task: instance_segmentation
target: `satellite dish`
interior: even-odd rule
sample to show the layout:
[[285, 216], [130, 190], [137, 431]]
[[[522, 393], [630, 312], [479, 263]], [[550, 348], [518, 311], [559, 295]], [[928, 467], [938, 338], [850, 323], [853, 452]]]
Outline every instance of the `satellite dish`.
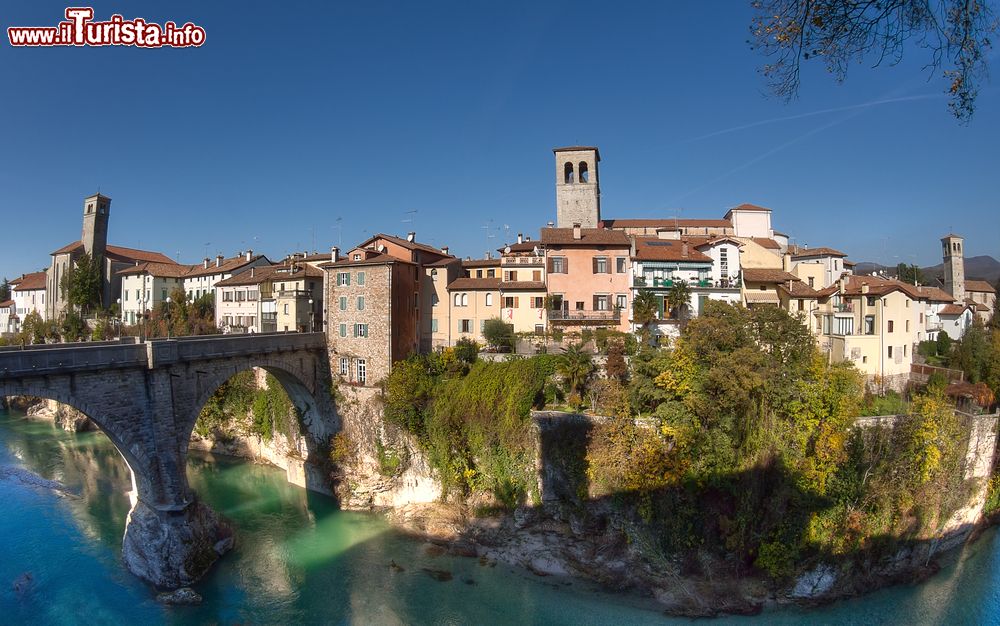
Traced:
[[511, 252], [511, 248], [508, 244], [506, 247], [505, 245], [504, 252], [505, 254], [509, 254]]
[[378, 250], [380, 253], [384, 253], [386, 252], [386, 248], [383, 243], [383, 245], [379, 245]]
[[536, 256], [540, 256], [540, 248], [539, 250], [538, 246], [534, 246], [533, 249], [533, 255]]

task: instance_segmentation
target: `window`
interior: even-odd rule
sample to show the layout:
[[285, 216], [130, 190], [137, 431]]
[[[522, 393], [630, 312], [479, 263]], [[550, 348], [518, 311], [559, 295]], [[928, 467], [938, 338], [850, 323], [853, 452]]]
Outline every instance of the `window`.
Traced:
[[888, 333], [892, 333], [894, 329], [894, 321], [890, 319], [887, 323], [887, 331]]
[[482, 278], [483, 276], [483, 270], [481, 269], [477, 269], [476, 272], [476, 277], [478, 278]]
[[871, 307], [877, 306], [876, 305], [876, 298], [868, 295], [867, 300], [867, 305]]
[[459, 333], [472, 333], [472, 321], [467, 319], [459, 320]]
[[504, 307], [509, 309], [518, 308], [519, 301], [518, 297], [506, 296], [504, 298]]
[[891, 359], [893, 356], [893, 348], [892, 346], [888, 346], [887, 351], [888, 358]]
[[339, 308], [342, 312], [347, 310], [347, 297], [342, 295], [339, 299]]
[[358, 359], [356, 364], [357, 372], [357, 382], [362, 385], [366, 383], [366, 359]]
[[289, 312], [289, 306], [286, 302], [283, 306], [283, 314], [287, 315]]
[[431, 300], [432, 306], [438, 306], [439, 302], [439, 298], [436, 293], [432, 293], [431, 296]]
[[361, 254], [359, 253], [354, 253], [352, 256], [352, 260], [355, 261], [360, 261], [361, 259]]
[[350, 285], [350, 272], [339, 272], [337, 275], [337, 286], [345, 286]]
[[492, 278], [496, 277], [496, 273], [495, 269], [489, 268], [491, 269], [487, 269], [487, 271], [486, 276]]
[[517, 274], [517, 270], [504, 270], [504, 281], [514, 282], [518, 280]]
[[608, 257], [594, 257], [593, 262], [593, 273], [600, 274], [609, 273], [608, 262]]
[[589, 183], [589, 174], [587, 162], [581, 161], [578, 166], [579, 178], [579, 182], [584, 183]]
[[924, 314], [921, 312], [919, 315], [919, 323], [922, 324], [924, 323]]
[[815, 286], [815, 281], [814, 277], [808, 277], [808, 284], [810, 288], [814, 288]]
[[362, 286], [360, 285], [365, 285], [365, 281], [366, 277], [364, 271], [361, 271], [357, 273], [357, 285]]
[[535, 282], [541, 282], [542, 278], [541, 274], [541, 270], [533, 270], [532, 273], [532, 280]]
[[365, 300], [364, 296], [358, 296], [357, 299], [357, 311], [361, 311], [365, 310]]
[[465, 293], [456, 293], [454, 296], [454, 306], [458, 307], [467, 306], [468, 302], [468, 295]]
[[438, 321], [436, 318], [432, 318], [431, 323], [431, 332], [434, 333], [438, 332]]
[[[222, 298], [224, 302], [232, 302], [233, 300], [233, 292], [229, 291], [224, 291], [222, 295], [223, 295], [223, 298]], [[137, 299], [138, 297], [138, 290], [137, 292]]]
[[491, 293], [486, 293], [485, 296], [485, 305], [488, 307], [493, 305], [493, 294]]
[[161, 289], [161, 300], [164, 301], [166, 300], [167, 294], [166, 289]]
[[582, 301], [576, 301], [575, 304], [575, 309], [579, 311], [583, 311], [584, 309], [584, 302]]
[[616, 300], [615, 307], [624, 311], [627, 307], [627, 296], [623, 294], [616, 295]]
[[594, 311], [607, 311], [609, 308], [609, 295], [594, 295]]
[[531, 297], [531, 307], [537, 309], [544, 308], [544, 297]]
[[339, 372], [341, 376], [347, 376], [349, 372], [349, 359], [342, 357], [339, 361]]
[[432, 281], [436, 281], [438, 271], [436, 270], [438, 269], [432, 269], [430, 273], [430, 274]]
[[549, 273], [568, 273], [568, 263], [566, 257], [552, 257], [550, 260], [550, 266]]
[[368, 336], [368, 324], [359, 323], [355, 325], [355, 336], [358, 337], [364, 338]]
[[535, 334], [540, 335], [544, 334], [545, 329], [544, 325], [540, 324], [536, 324], [534, 328], [534, 330]]
[[797, 310], [801, 312], [805, 310], [804, 301], [804, 299], [798, 299], [797, 304]]
[[875, 335], [875, 315], [866, 315], [864, 319], [864, 333], [867, 335]]
[[420, 301], [418, 292], [414, 292], [413, 295], [414, 308], [418, 310], [419, 310], [419, 307]]
[[902, 355], [904, 358], [907, 357], [907, 346], [904, 344], [902, 347]]
[[564, 184], [570, 184], [574, 183], [574, 175], [573, 164], [570, 162], [566, 162], [564, 165]]
[[339, 325], [339, 333], [340, 337], [346, 337], [347, 335], [347, 325], [343, 323]]
[[835, 318], [837, 326], [835, 335], [852, 335], [854, 331], [853, 327], [854, 321], [854, 317], [837, 317]]
[[627, 257], [616, 257], [616, 273], [625, 273], [626, 269]]
[[[905, 320], [905, 332], [909, 332], [910, 330], [910, 320]], [[904, 351], [904, 355], [905, 357], [905, 353]]]
[[905, 307], [908, 308], [910, 307], [910, 300], [908, 299], [906, 300], [905, 301]]

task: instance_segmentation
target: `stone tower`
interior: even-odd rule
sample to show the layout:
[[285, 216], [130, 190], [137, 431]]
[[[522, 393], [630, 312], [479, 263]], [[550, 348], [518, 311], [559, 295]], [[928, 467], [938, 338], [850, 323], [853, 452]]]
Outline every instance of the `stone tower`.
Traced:
[[104, 255], [106, 251], [108, 223], [111, 199], [98, 193], [84, 198], [84, 207], [83, 224], [81, 240], [85, 250], [92, 258]]
[[965, 284], [963, 238], [957, 235], [949, 234], [941, 239], [943, 247], [943, 268], [945, 291], [961, 302], [965, 300]]
[[557, 226], [561, 228], [570, 228], [577, 223], [586, 228], [596, 228], [600, 220], [600, 194], [598, 165], [600, 158], [597, 147], [581, 146], [554, 148], [556, 171]]

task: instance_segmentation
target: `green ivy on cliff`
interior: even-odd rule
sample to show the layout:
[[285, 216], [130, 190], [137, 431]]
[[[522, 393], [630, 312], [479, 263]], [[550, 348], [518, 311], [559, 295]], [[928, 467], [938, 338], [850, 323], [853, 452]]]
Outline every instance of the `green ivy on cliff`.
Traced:
[[241, 435], [254, 436], [270, 442], [276, 432], [292, 437], [299, 426], [297, 410], [277, 379], [268, 373], [266, 387], [262, 389], [257, 387], [253, 371], [245, 371], [236, 374], [217, 389], [202, 408], [195, 426], [195, 432], [203, 437], [212, 436], [223, 439]]

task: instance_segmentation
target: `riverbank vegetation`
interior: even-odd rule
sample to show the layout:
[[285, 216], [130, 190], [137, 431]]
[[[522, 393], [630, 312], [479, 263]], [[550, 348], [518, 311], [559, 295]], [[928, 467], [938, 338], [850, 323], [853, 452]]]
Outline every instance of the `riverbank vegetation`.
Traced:
[[[561, 463], [578, 471], [579, 511], [613, 510], [616, 528], [662, 557], [691, 562], [697, 554], [709, 554], [780, 580], [805, 564], [823, 559], [876, 558], [907, 541], [929, 539], [972, 494], [963, 476], [968, 429], [938, 387], [912, 395], [908, 404], [899, 398], [867, 399], [862, 376], [848, 364], [829, 364], [800, 320], [775, 307], [752, 309], [709, 301], [703, 314], [690, 322], [670, 348], [639, 347], [626, 365], [623, 345], [612, 348], [602, 369], [575, 345], [562, 353], [456, 367], [449, 352], [413, 357], [395, 367], [385, 386], [385, 418], [415, 434], [451, 497], [491, 496], [500, 506], [537, 505], [536, 445], [530, 415], [532, 408], [589, 406], [604, 417], [592, 420], [583, 459]], [[867, 407], [882, 413], [910, 415], [882, 424], [854, 426]]]
[[276, 434], [281, 434], [291, 439], [298, 434], [299, 418], [295, 407], [278, 381], [270, 373], [266, 377], [266, 387], [258, 387], [253, 371], [244, 371], [236, 374], [217, 389], [202, 408], [195, 426], [195, 431], [199, 436], [223, 440], [249, 436], [270, 442]]

